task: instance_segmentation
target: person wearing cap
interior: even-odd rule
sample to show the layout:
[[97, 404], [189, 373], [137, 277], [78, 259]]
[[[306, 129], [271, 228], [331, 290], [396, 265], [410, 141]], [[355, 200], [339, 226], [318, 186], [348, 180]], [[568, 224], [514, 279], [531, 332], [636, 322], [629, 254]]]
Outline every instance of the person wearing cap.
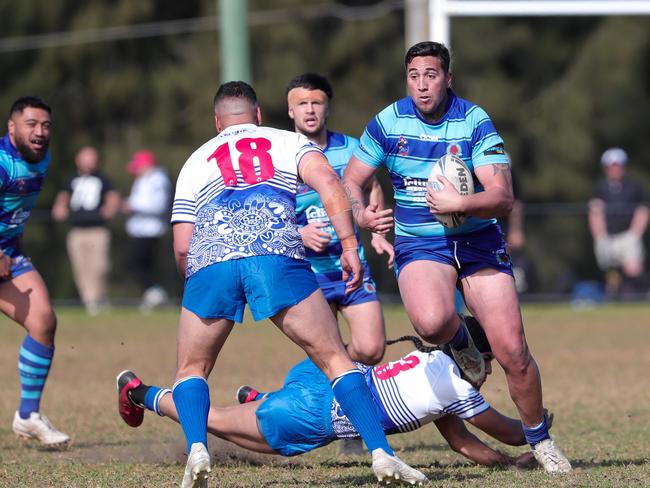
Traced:
[[76, 173], [67, 180], [62, 190], [57, 194], [52, 210], [52, 217], [58, 222], [69, 221], [71, 228], [67, 235], [66, 243], [75, 281], [81, 300], [89, 315], [96, 315], [107, 306], [107, 278], [110, 267], [110, 248], [111, 234], [107, 223], [119, 212], [120, 196], [109, 179], [99, 169], [99, 153], [94, 147], [84, 146], [77, 153], [75, 157]]
[[135, 152], [127, 166], [127, 171], [135, 177], [130, 194], [123, 207], [124, 212], [128, 215], [126, 223], [126, 232], [131, 242], [129, 256], [129, 268], [133, 273], [143, 292], [142, 301], [140, 307], [142, 311], [148, 311], [165, 303], [167, 299], [166, 291], [156, 282], [154, 270], [157, 251], [160, 242], [167, 232], [171, 200], [171, 182], [165, 170], [157, 164], [155, 154], [149, 150], [140, 150]]
[[645, 251], [643, 241], [643, 236], [647, 228], [650, 215], [643, 187], [638, 181], [625, 175], [628, 161], [628, 154], [622, 148], [614, 147], [603, 152], [601, 159], [604, 176], [599, 182], [593, 197], [589, 202], [589, 228], [594, 241], [595, 256], [599, 266], [606, 274], [607, 290], [610, 295], [626, 296], [644, 292], [646, 288], [644, 281], [644, 265]]

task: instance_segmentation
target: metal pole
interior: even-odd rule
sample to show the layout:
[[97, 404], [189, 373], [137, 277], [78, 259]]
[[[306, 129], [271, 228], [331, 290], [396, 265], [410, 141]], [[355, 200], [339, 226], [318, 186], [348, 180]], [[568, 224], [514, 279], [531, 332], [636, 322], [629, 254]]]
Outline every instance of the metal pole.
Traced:
[[428, 7], [429, 0], [406, 0], [405, 9], [405, 33], [406, 49], [407, 49], [419, 42], [429, 40]]
[[450, 22], [449, 13], [447, 8], [448, 0], [429, 0], [430, 32], [431, 40], [443, 43], [450, 49]]
[[237, 80], [252, 82], [251, 76], [247, 18], [247, 0], [218, 0], [218, 7], [220, 31], [222, 71], [221, 76], [223, 82]]

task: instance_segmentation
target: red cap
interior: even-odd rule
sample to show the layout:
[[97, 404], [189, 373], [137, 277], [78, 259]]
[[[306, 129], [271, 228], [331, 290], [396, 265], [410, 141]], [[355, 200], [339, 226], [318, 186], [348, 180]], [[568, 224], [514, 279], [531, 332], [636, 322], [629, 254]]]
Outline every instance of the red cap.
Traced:
[[127, 164], [127, 171], [132, 174], [137, 174], [140, 170], [149, 168], [155, 166], [156, 162], [155, 155], [152, 151], [148, 150], [141, 150], [135, 152], [132, 157], [131, 161]]

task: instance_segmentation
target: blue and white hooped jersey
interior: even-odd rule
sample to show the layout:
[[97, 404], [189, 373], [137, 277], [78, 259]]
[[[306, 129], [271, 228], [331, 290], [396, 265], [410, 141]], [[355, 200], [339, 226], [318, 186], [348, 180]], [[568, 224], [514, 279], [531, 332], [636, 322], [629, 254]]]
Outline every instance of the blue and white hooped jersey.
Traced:
[[12, 256], [16, 254], [16, 248], [20, 237], [23, 233], [25, 224], [29, 217], [39, 195], [51, 161], [49, 151], [42, 160], [36, 163], [29, 163], [23, 159], [15, 146], [13, 146], [8, 134], [0, 139], [0, 248], [7, 254]]
[[502, 140], [486, 112], [478, 106], [466, 100], [459, 98], [449, 90], [450, 104], [444, 118], [435, 124], [427, 121], [419, 114], [411, 97], [407, 97], [392, 104], [379, 113], [367, 126], [361, 138], [359, 147], [354, 155], [361, 161], [377, 169], [383, 164], [387, 167], [394, 188], [395, 206], [395, 231], [397, 235], [416, 237], [466, 233], [476, 231], [496, 223], [496, 219], [482, 219], [471, 216], [460, 227], [450, 228], [443, 227], [430, 212], [426, 202], [426, 184], [432, 168], [439, 158], [448, 153], [455, 154], [465, 162], [474, 177], [475, 192], [484, 191], [476, 177], [473, 169], [492, 164], [509, 164]]
[[[380, 415], [381, 425], [388, 434], [411, 431], [446, 415], [455, 415], [464, 420], [471, 418], [487, 410], [490, 406], [473, 386], [461, 378], [459, 369], [452, 359], [440, 350], [425, 354], [416, 350], [395, 361], [373, 367], [361, 367]], [[335, 398], [332, 408], [332, 417], [333, 427], [337, 437], [354, 437], [359, 435], [343, 413]]]
[[228, 128], [196, 150], [184, 165], [178, 178], [172, 212], [171, 223], [185, 222], [194, 224], [187, 260], [186, 278], [208, 265], [228, 260], [264, 255], [281, 255], [304, 260], [304, 248], [297, 228], [295, 210], [298, 166], [303, 155], [311, 151], [322, 152], [319, 147], [300, 134], [251, 124], [239, 124]]
[[[342, 252], [340, 241], [331, 224], [318, 193], [302, 182], [298, 186], [296, 198], [296, 212], [298, 225], [302, 227], [312, 222], [321, 222], [329, 224], [321, 230], [330, 234], [331, 239], [325, 250], [321, 252], [316, 252], [310, 249], [305, 249], [307, 259], [309, 260], [313, 271], [318, 274], [326, 275], [334, 281], [341, 281], [341, 273], [340, 256]], [[340, 179], [344, 170], [359, 144], [358, 139], [339, 133], [328, 131], [328, 143], [323, 152]], [[355, 226], [355, 234], [359, 243], [359, 256], [361, 261], [365, 264], [365, 256], [363, 247], [360, 240], [358, 230]]]

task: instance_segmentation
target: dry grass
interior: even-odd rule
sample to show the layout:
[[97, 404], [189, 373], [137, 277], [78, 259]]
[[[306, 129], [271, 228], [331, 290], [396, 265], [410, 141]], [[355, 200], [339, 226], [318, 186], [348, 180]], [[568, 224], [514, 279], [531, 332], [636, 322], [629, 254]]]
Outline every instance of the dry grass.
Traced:
[[[5, 393], [0, 400], [0, 487], [150, 487], [173, 486], [180, 481], [184, 460], [182, 437], [178, 425], [148, 414], [143, 426], [134, 430], [123, 424], [117, 413], [114, 377], [121, 369], [132, 368], [148, 381], [166, 386], [174, 379], [176, 311], [143, 316], [134, 311], [122, 310], [91, 320], [78, 310], [59, 310], [60, 325], [55, 362], [44, 396], [43, 410], [61, 429], [73, 435], [75, 444], [66, 452], [44, 452], [32, 444], [15, 441], [9, 425], [20, 394], [15, 362], [23, 331], [6, 319], [2, 319], [2, 341], [0, 345], [0, 371]], [[570, 476], [550, 478], [538, 470], [530, 472], [485, 469], [469, 465], [461, 457], [449, 451], [433, 426], [390, 439], [401, 457], [424, 471], [437, 485], [464, 487], [480, 483], [482, 487], [525, 486], [650, 486], [650, 396], [646, 374], [650, 369], [650, 355], [646, 354], [650, 330], [650, 306], [626, 305], [576, 311], [564, 306], [530, 306], [524, 312], [529, 342], [542, 370], [546, 405], [557, 414], [553, 432], [577, 468]], [[332, 445], [296, 459], [250, 454], [211, 437], [216, 464], [210, 486], [375, 486], [366, 457], [339, 460]], [[269, 323], [247, 324], [234, 330], [210, 379], [213, 404], [233, 404], [235, 388], [244, 382], [264, 388], [280, 387], [285, 371], [303, 355]], [[506, 413], [515, 414], [499, 368], [483, 389], [487, 400]], [[389, 336], [394, 337], [412, 331], [401, 307], [391, 307], [386, 311]], [[409, 346], [390, 346], [386, 359], [392, 359], [407, 351]]]

